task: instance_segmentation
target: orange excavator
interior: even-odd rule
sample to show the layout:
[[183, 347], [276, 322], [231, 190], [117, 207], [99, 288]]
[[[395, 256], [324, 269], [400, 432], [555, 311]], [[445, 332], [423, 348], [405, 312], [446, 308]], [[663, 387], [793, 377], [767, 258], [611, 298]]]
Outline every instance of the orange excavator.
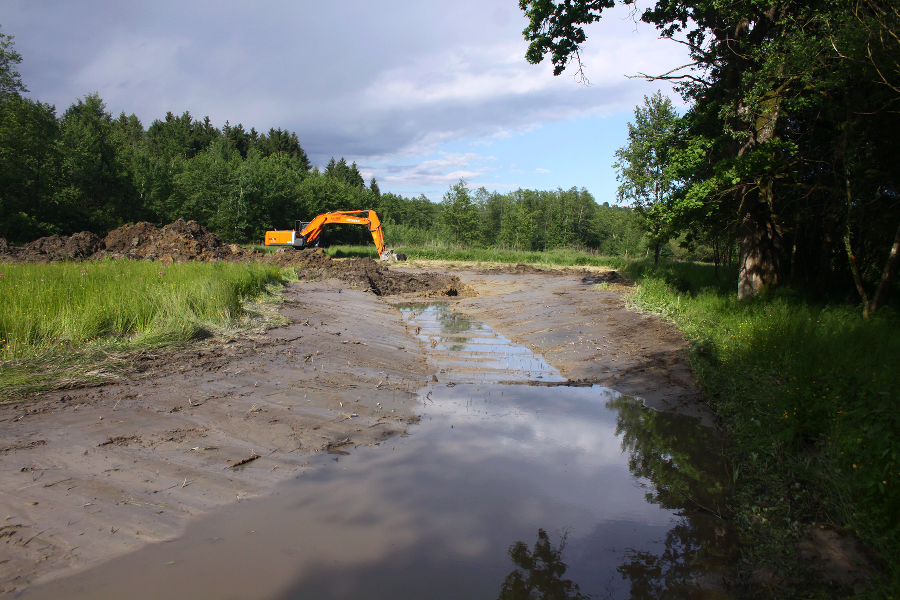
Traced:
[[394, 254], [393, 249], [386, 249], [382, 226], [375, 210], [344, 210], [320, 214], [310, 221], [295, 221], [295, 227], [291, 230], [266, 231], [264, 242], [266, 246], [279, 246], [300, 249], [319, 246], [323, 227], [328, 224], [351, 224], [366, 225], [371, 233], [381, 260], [406, 260], [406, 254]]

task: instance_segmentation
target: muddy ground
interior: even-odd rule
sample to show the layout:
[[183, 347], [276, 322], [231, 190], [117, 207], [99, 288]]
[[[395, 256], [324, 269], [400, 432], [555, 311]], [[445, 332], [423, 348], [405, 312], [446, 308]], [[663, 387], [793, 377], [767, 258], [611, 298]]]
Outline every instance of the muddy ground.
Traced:
[[390, 276], [366, 263], [341, 267], [344, 278], [323, 278], [291, 284], [282, 310], [291, 323], [260, 337], [213, 345], [208, 343], [173, 354], [145, 358], [145, 370], [128, 381], [97, 387], [45, 394], [29, 402], [0, 408], [0, 590], [8, 592], [85, 568], [148, 543], [177, 537], [189, 520], [216, 507], [270, 491], [275, 484], [300, 472], [313, 452], [350, 453], [356, 445], [381, 444], [416, 424], [416, 391], [442, 375], [428, 365], [426, 352], [392, 303], [411, 300], [406, 288], [424, 289], [424, 296], [441, 298], [543, 356], [568, 379], [593, 382], [640, 397], [659, 409], [695, 414], [709, 421], [685, 360], [685, 343], [674, 327], [653, 316], [627, 311], [620, 292], [596, 290], [595, 283], [621, 283], [616, 275], [601, 271], [545, 272], [522, 265], [502, 269], [445, 272], [393, 265]]

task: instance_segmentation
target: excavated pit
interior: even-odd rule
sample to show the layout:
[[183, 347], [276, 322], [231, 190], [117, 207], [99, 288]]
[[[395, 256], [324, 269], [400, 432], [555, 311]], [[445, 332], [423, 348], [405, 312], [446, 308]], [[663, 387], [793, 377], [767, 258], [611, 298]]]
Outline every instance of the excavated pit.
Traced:
[[349, 283], [370, 291], [379, 296], [386, 296], [406, 294], [413, 294], [429, 297], [455, 297], [476, 295], [472, 289], [464, 285], [456, 275], [432, 273], [413, 273], [392, 271], [384, 264], [369, 258], [344, 260], [334, 267], [341, 272], [341, 278]]

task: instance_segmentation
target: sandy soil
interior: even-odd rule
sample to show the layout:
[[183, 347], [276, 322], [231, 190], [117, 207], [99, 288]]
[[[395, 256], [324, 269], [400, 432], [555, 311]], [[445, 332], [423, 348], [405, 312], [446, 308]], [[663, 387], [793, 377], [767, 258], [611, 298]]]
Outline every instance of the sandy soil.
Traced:
[[[292, 324], [269, 332], [264, 340], [238, 340], [216, 347], [204, 346], [151, 360], [144, 374], [124, 383], [48, 394], [28, 403], [0, 407], [0, 549], [0, 591], [8, 592], [80, 570], [147, 543], [176, 537], [190, 519], [224, 504], [261, 494], [303, 468], [312, 452], [345, 453], [357, 445], [380, 443], [415, 424], [416, 391], [433, 379], [425, 351], [392, 304], [407, 297], [374, 295], [365, 285], [332, 279], [292, 284], [283, 311]], [[474, 296], [450, 300], [462, 311], [542, 355], [569, 379], [594, 382], [640, 397], [656, 408], [697, 415], [711, 423], [684, 359], [685, 343], [674, 328], [653, 316], [627, 311], [619, 292], [595, 290], [594, 283], [617, 280], [599, 271], [541, 272], [523, 266], [502, 271], [453, 271]], [[393, 268], [416, 278], [422, 269]]]
[[457, 301], [457, 310], [481, 321], [501, 332], [513, 341], [541, 354], [569, 380], [590, 382], [612, 388], [622, 393], [642, 398], [647, 405], [659, 410], [692, 415], [712, 425], [711, 413], [706, 408], [686, 360], [688, 345], [674, 326], [651, 314], [641, 314], [627, 308], [621, 291], [596, 289], [595, 284], [618, 279], [614, 274], [584, 271], [575, 275], [563, 270], [528, 274], [457, 272], [461, 280], [478, 292], [478, 296]]

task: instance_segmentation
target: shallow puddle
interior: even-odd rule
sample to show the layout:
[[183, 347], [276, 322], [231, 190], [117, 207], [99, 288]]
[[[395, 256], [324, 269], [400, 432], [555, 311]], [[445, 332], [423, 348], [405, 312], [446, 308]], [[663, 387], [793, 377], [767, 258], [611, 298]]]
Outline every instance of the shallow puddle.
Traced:
[[399, 306], [411, 327], [425, 344], [430, 362], [436, 366], [438, 380], [456, 383], [479, 382], [489, 383], [538, 381], [543, 382], [561, 382], [566, 380], [539, 355], [522, 346], [514, 344], [507, 338], [483, 324], [452, 311], [448, 302], [409, 304]]
[[[461, 352], [489, 355], [491, 368], [448, 354], [434, 359], [451, 382], [435, 384], [420, 394], [422, 421], [405, 437], [392, 439], [378, 447], [354, 449], [349, 456], [316, 454], [303, 474], [279, 488], [273, 496], [240, 502], [193, 524], [182, 538], [145, 548], [77, 576], [26, 591], [21, 598], [133, 598], [399, 599], [588, 598], [728, 598], [717, 582], [736, 549], [724, 521], [714, 515], [724, 503], [725, 471], [718, 440], [691, 418], [645, 410], [640, 402], [601, 387], [456, 382], [463, 380], [525, 381], [524, 372], [541, 374], [543, 380], [562, 379], [542, 359], [526, 351], [505, 349], [485, 326], [420, 308], [409, 315], [427, 345], [462, 345]], [[425, 325], [434, 314], [435, 327]]]

